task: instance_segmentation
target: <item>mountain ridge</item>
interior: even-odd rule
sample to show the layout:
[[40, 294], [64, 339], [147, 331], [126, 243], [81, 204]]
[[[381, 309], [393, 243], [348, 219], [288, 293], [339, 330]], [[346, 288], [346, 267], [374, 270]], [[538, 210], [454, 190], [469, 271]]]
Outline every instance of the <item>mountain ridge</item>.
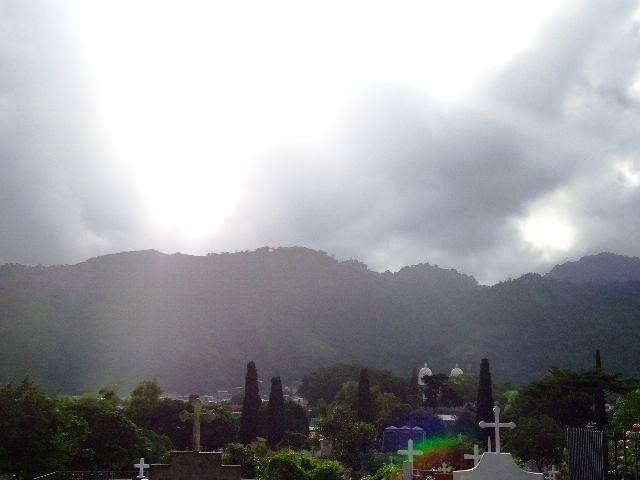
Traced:
[[[246, 363], [255, 359], [262, 377], [281, 375], [290, 382], [317, 368], [335, 362], [352, 362], [387, 368], [407, 376], [412, 367], [428, 361], [433, 368], [448, 372], [455, 363], [473, 371], [482, 357], [490, 357], [496, 377], [519, 382], [540, 375], [553, 366], [589, 367], [593, 350], [602, 349], [606, 368], [607, 350], [625, 352], [611, 357], [609, 366], [635, 375], [633, 357], [639, 354], [640, 282], [585, 284], [531, 273], [493, 286], [482, 286], [471, 276], [427, 264], [405, 267], [396, 272], [377, 273], [355, 260], [338, 261], [324, 252], [301, 247], [262, 248], [254, 251], [197, 256], [165, 253], [149, 250], [97, 257], [70, 266], [28, 267], [11, 264], [0, 266], [0, 380], [28, 374], [55, 390], [75, 393], [115, 382], [128, 389], [141, 378], [156, 377], [169, 391], [194, 392], [240, 385]], [[556, 344], [573, 341], [570, 355]], [[624, 330], [624, 335], [609, 327], [614, 323]]]

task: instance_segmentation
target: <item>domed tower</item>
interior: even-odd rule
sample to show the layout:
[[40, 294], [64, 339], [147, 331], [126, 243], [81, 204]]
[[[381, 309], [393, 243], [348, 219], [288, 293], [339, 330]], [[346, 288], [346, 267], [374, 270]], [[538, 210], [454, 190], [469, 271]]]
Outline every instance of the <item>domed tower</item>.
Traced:
[[465, 375], [464, 374], [463, 370], [459, 368], [458, 364], [456, 364], [456, 366], [452, 369], [450, 373], [450, 377], [459, 377], [463, 375]]
[[423, 379], [426, 376], [432, 376], [433, 374], [430, 368], [429, 369], [427, 363], [425, 363], [423, 367], [420, 370], [418, 374], [418, 385], [422, 386], [426, 385]]

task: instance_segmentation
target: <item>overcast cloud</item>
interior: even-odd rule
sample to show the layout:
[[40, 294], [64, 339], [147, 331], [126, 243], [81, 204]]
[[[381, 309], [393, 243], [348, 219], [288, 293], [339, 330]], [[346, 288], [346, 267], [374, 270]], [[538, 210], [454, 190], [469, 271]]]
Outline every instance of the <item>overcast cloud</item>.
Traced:
[[[302, 245], [325, 250], [341, 258], [356, 257], [378, 271], [426, 261], [475, 275], [482, 282], [492, 282], [531, 271], [542, 271], [565, 259], [606, 250], [629, 255], [640, 255], [640, 101], [638, 3], [630, 0], [580, 2], [547, 25], [534, 45], [491, 73], [463, 101], [448, 104], [432, 99], [423, 91], [398, 85], [373, 83], [351, 102], [346, 114], [322, 142], [284, 144], [254, 164], [244, 180], [244, 197], [219, 231], [210, 237], [208, 251], [238, 250], [266, 245]], [[151, 234], [130, 175], [112, 158], [84, 70], [69, 25], [52, 2], [49, 9], [19, 1], [0, 4], [0, 262], [66, 263], [113, 251], [167, 247], [166, 241]], [[530, 238], [536, 224], [553, 230], [555, 220], [566, 238], [549, 243]], [[184, 252], [204, 253], [186, 240], [169, 245]]]

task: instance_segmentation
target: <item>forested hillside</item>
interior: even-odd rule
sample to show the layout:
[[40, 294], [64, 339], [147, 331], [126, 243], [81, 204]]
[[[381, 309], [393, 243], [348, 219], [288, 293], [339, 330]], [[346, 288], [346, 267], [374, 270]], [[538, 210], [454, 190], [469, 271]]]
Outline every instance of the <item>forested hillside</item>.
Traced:
[[204, 256], [168, 255], [153, 251], [128, 252], [100, 257], [72, 266], [34, 267], [7, 265], [0, 267], [0, 377], [7, 379], [27, 374], [55, 390], [74, 393], [112, 383], [126, 389], [142, 377], [156, 377], [167, 391], [198, 392], [241, 385], [247, 360], [255, 360], [262, 378], [277, 374], [289, 382], [318, 367], [340, 361], [384, 367], [406, 376], [412, 368], [427, 361], [435, 371], [449, 371], [457, 362], [464, 369], [475, 369], [483, 356], [491, 358], [494, 375], [504, 381], [522, 381], [542, 375], [550, 366], [591, 367], [592, 351], [600, 347], [607, 368], [636, 376], [640, 345], [640, 282], [584, 284], [531, 274], [490, 287], [480, 286], [472, 277], [426, 264], [403, 268], [397, 273], [375, 273], [357, 261], [340, 262], [322, 252], [293, 247]]

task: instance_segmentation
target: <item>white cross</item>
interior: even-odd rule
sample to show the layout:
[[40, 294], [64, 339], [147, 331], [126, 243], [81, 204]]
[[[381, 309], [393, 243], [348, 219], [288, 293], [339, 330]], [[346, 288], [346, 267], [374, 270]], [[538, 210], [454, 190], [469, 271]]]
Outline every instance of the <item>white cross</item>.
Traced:
[[474, 462], [474, 467], [478, 464], [481, 457], [481, 455], [479, 455], [479, 448], [477, 444], [474, 444], [473, 454], [464, 454], [464, 459], [467, 460], [473, 460]]
[[140, 458], [139, 462], [138, 464], [134, 464], [134, 468], [138, 468], [139, 470], [139, 474], [137, 478], [141, 479], [142, 478], [146, 478], [144, 475], [144, 470], [145, 468], [149, 468], [149, 464], [144, 463], [144, 458]]
[[413, 460], [414, 456], [418, 456], [424, 453], [420, 450], [414, 450], [413, 447], [413, 440], [409, 438], [408, 442], [408, 446], [407, 450], [398, 450], [397, 453], [402, 455], [406, 455], [408, 456], [408, 460], [413, 466]]
[[558, 473], [560, 473], [560, 471], [555, 470], [555, 465], [552, 465], [552, 467], [549, 471], [548, 469], [546, 473], [548, 475], [550, 480], [555, 480]]
[[480, 420], [479, 424], [480, 428], [489, 428], [493, 427], [495, 430], [495, 453], [501, 453], [500, 434], [500, 428], [507, 428], [512, 429], [516, 426], [514, 422], [504, 423], [500, 423], [500, 409], [497, 405], [493, 407], [494, 417], [494, 422], [490, 423], [485, 422]]
[[437, 470], [438, 472], [443, 473], [448, 473], [452, 471], [452, 467], [448, 465], [447, 464], [446, 462], [442, 462], [441, 467], [438, 467]]

